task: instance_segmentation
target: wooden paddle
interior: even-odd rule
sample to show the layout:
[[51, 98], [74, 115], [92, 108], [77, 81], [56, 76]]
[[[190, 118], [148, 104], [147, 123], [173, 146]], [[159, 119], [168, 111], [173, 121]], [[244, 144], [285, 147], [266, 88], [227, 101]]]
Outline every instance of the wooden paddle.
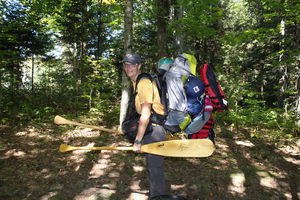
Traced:
[[[83, 127], [90, 128], [102, 131], [113, 133], [120, 134], [120, 135], [124, 134], [123, 132], [111, 129], [109, 129], [102, 127], [97, 126], [89, 125], [84, 124], [73, 121], [68, 120], [62, 117], [57, 115], [54, 119], [54, 123], [58, 125], [64, 125], [62, 124], [71, 125], [81, 126]], [[180, 137], [176, 136], [172, 136], [169, 134], [166, 135], [167, 139], [168, 140], [172, 140], [181, 139]]]
[[[208, 157], [213, 153], [215, 149], [214, 145], [212, 141], [208, 139], [191, 139], [189, 140], [175, 140], [163, 141], [149, 144], [145, 145], [142, 145], [141, 149], [143, 153], [147, 153], [159, 155], [169, 157]], [[87, 147], [89, 146], [78, 147], [70, 146], [65, 144], [61, 144], [59, 150], [63, 152], [75, 150], [127, 150], [133, 150], [133, 147]]]

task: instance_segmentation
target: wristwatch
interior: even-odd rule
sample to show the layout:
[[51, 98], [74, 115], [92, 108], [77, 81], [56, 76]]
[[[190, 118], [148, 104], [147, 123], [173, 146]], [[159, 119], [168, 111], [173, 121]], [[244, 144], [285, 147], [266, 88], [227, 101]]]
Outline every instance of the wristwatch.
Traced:
[[136, 145], [137, 144], [141, 144], [141, 140], [135, 140]]

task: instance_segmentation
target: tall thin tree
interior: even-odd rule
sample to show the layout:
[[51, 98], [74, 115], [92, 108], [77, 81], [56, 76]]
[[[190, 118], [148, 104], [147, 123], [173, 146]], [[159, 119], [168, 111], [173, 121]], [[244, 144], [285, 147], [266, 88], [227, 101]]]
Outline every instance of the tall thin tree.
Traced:
[[[176, 27], [175, 38], [175, 45], [174, 43], [175, 49], [175, 55], [176, 55], [183, 52], [184, 46], [184, 42], [183, 38], [184, 38], [182, 29], [182, 25], [180, 22], [177, 28]], [[175, 3], [177, 3], [174, 7], [174, 18], [176, 21], [180, 21], [183, 17], [183, 15], [184, 9], [182, 5], [177, 2]]]
[[[133, 42], [133, 0], [126, 0], [125, 10], [124, 29], [124, 52], [129, 54], [132, 50]], [[120, 118], [120, 126], [124, 120], [125, 117], [128, 104], [129, 96], [129, 89], [130, 83], [124, 71], [122, 71], [122, 95], [121, 99]]]

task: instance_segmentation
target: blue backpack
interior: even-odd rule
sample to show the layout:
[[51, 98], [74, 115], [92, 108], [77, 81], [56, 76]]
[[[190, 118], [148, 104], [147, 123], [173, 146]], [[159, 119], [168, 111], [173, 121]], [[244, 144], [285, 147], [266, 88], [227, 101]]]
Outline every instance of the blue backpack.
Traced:
[[192, 119], [191, 123], [186, 127], [185, 132], [185, 133], [189, 134], [193, 134], [199, 132], [207, 122], [211, 115], [207, 112], [203, 112], [205, 104], [205, 86], [203, 81], [199, 78], [195, 76], [189, 76], [186, 80], [184, 85], [187, 97], [188, 112]]
[[203, 110], [204, 106], [204, 100], [205, 92], [204, 94], [205, 89], [203, 81], [199, 78], [195, 76], [191, 75], [185, 81], [185, 82], [184, 86], [187, 98], [187, 104], [188, 112], [190, 116], [194, 116], [198, 114]]

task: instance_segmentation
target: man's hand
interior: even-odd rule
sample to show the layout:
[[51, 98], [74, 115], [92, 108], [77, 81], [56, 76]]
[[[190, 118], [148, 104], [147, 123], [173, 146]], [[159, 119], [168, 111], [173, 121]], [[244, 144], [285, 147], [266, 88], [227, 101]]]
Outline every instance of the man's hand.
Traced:
[[139, 153], [141, 153], [141, 144], [138, 144], [134, 143], [133, 147], [133, 151]]

